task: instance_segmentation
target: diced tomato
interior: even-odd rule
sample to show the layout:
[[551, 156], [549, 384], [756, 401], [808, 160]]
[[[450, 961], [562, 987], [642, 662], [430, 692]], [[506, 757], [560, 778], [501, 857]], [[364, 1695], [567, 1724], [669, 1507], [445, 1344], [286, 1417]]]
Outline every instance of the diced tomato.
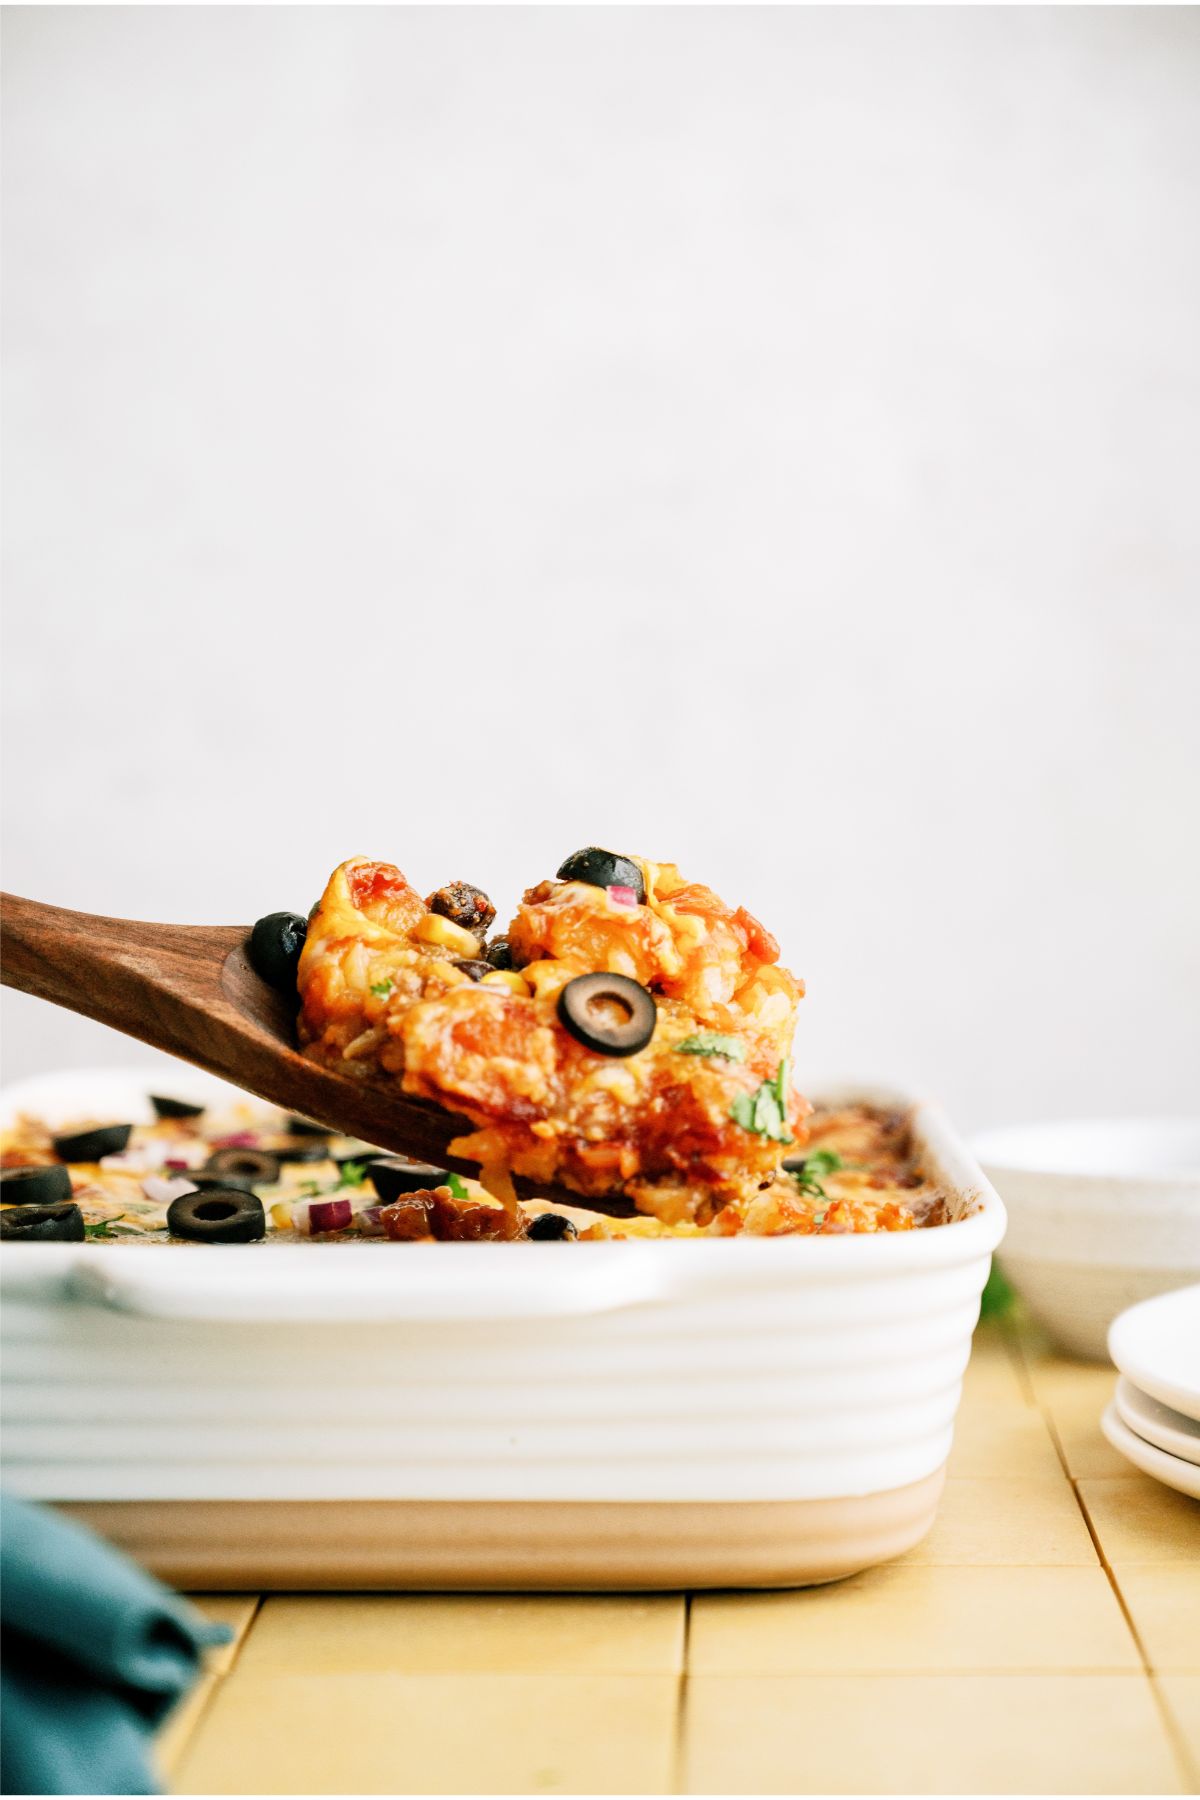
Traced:
[[360, 912], [372, 905], [376, 905], [409, 892], [410, 886], [402, 872], [396, 866], [380, 863], [363, 862], [352, 865], [347, 880], [351, 901]]
[[748, 952], [762, 963], [775, 963], [780, 954], [780, 946], [772, 934], [751, 914], [743, 907], [739, 907], [731, 922], [744, 933]]

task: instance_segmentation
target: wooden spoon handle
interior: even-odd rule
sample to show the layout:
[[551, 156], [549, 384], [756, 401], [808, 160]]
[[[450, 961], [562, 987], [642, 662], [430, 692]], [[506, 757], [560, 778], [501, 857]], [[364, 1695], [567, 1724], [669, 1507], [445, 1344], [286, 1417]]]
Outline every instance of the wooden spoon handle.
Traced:
[[6, 893], [0, 897], [0, 973], [3, 984], [75, 1011], [186, 1059], [198, 1062], [196, 1036], [198, 1020], [212, 1007], [219, 1015], [230, 1011], [221, 991], [221, 970], [228, 955], [247, 935], [244, 927], [192, 927], [121, 920], [71, 911]]

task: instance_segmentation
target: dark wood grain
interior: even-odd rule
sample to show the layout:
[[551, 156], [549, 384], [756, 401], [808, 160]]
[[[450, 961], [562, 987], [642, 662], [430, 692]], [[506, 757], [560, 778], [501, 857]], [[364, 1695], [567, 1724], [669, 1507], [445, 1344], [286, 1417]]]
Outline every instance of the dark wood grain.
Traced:
[[[214, 1073], [276, 1105], [385, 1148], [475, 1176], [478, 1166], [446, 1156], [449, 1141], [472, 1128], [466, 1119], [390, 1087], [351, 1080], [307, 1061], [295, 1047], [294, 1009], [253, 971], [247, 957], [249, 927], [180, 926], [121, 920], [76, 912], [5, 894], [0, 897], [0, 971], [4, 984], [87, 1016]], [[632, 1203], [622, 1194], [584, 1200], [566, 1189], [517, 1182], [525, 1193], [615, 1214], [633, 1213]]]

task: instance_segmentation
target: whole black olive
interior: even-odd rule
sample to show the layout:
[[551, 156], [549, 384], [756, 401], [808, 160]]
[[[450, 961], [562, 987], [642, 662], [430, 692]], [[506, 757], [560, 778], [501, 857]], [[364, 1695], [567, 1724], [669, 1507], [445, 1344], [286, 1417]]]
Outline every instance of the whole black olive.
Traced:
[[430, 1165], [409, 1163], [396, 1157], [381, 1157], [370, 1163], [365, 1174], [383, 1203], [390, 1204], [404, 1194], [437, 1188], [448, 1183], [450, 1171]]
[[266, 1231], [265, 1214], [261, 1201], [257, 1197], [235, 1189], [210, 1189], [183, 1195], [171, 1202], [167, 1212], [168, 1229], [173, 1236], [207, 1243], [247, 1243], [263, 1239]]
[[98, 1162], [103, 1156], [120, 1153], [126, 1148], [132, 1129], [131, 1124], [120, 1124], [54, 1137], [52, 1141], [55, 1152], [65, 1162]]
[[490, 962], [480, 959], [464, 959], [456, 962], [454, 966], [469, 976], [472, 981], [479, 981], [485, 976], [493, 972], [493, 966]]
[[251, 965], [263, 980], [280, 991], [295, 994], [298, 966], [308, 927], [307, 920], [293, 913], [277, 912], [259, 919], [253, 928], [249, 942], [248, 952]]
[[576, 1239], [579, 1235], [576, 1225], [564, 1216], [552, 1213], [538, 1215], [529, 1225], [527, 1235], [530, 1240], [551, 1240]]
[[18, 1167], [0, 1172], [0, 1197], [6, 1203], [21, 1203], [45, 1206], [72, 1198], [72, 1185], [68, 1170], [61, 1164]]
[[463, 882], [450, 882], [429, 896], [426, 903], [430, 910], [445, 917], [476, 935], [483, 935], [494, 921], [496, 910], [486, 893], [470, 884]]
[[557, 875], [560, 880], [584, 882], [599, 887], [623, 886], [632, 890], [641, 904], [646, 898], [644, 879], [640, 867], [629, 858], [592, 846], [572, 853], [558, 869]]
[[213, 1151], [203, 1169], [206, 1174], [241, 1177], [256, 1186], [274, 1183], [280, 1179], [280, 1158], [275, 1154], [250, 1148], [226, 1147]]
[[511, 945], [506, 937], [501, 936], [492, 940], [485, 948], [484, 955], [485, 959], [492, 969], [503, 970], [512, 970], [515, 965]]
[[631, 978], [617, 974], [599, 972], [573, 978], [559, 991], [558, 1016], [565, 1028], [587, 1049], [609, 1056], [630, 1056], [645, 1048], [653, 1036], [657, 1014], [655, 1001], [647, 989]]
[[80, 1242], [85, 1238], [84, 1220], [79, 1206], [70, 1201], [46, 1205], [24, 1205], [7, 1207], [0, 1211], [0, 1237], [7, 1239], [23, 1239], [27, 1241], [57, 1241]]
[[181, 1120], [200, 1117], [206, 1110], [204, 1106], [160, 1095], [150, 1095], [149, 1098], [159, 1120], [177, 1119]]

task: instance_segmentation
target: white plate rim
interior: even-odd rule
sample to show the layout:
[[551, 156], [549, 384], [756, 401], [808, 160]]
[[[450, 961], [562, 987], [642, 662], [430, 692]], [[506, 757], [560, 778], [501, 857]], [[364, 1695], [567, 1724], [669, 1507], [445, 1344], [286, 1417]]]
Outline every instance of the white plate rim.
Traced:
[[[1109, 1327], [1108, 1348], [1112, 1361], [1142, 1392], [1191, 1420], [1200, 1421], [1200, 1283], [1168, 1291], [1139, 1302], [1119, 1315]], [[1143, 1340], [1148, 1316], [1175, 1312], [1182, 1317], [1194, 1317], [1196, 1322], [1196, 1377], [1192, 1380], [1179, 1378], [1180, 1370], [1165, 1369], [1152, 1350], [1148, 1360]]]
[[1200, 1423], [1191, 1420], [1142, 1391], [1126, 1375], [1120, 1375], [1114, 1396], [1114, 1403], [1119, 1417], [1129, 1430], [1152, 1446], [1200, 1468]]
[[1127, 1427], [1116, 1411], [1115, 1401], [1110, 1401], [1101, 1419], [1102, 1431], [1112, 1447], [1128, 1461], [1144, 1473], [1177, 1491], [1200, 1500], [1200, 1468], [1156, 1448], [1145, 1441]]

